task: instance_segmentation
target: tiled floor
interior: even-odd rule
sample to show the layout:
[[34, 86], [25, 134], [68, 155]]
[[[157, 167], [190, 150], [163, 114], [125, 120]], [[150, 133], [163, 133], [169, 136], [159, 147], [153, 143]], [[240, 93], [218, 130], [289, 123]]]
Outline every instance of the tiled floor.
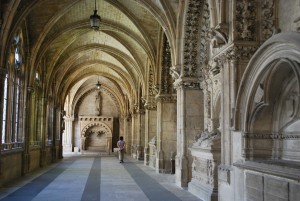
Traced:
[[0, 201], [7, 201], [78, 201], [150, 201], [202, 201], [187, 191], [175, 185], [175, 179], [174, 175], [166, 174], [158, 174], [152, 169], [143, 165], [143, 162], [133, 160], [129, 158], [125, 158], [125, 162], [121, 164], [115, 156], [70, 155], [65, 157], [62, 161], [47, 168], [23, 177], [19, 180], [7, 186], [0, 188]]

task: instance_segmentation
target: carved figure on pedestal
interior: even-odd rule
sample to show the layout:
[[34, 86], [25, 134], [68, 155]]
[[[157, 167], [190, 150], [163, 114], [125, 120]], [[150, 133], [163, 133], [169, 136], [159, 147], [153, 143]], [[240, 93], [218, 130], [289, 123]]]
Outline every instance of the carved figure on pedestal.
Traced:
[[101, 92], [99, 90], [96, 95], [95, 103], [96, 107], [96, 111], [97, 111], [96, 115], [99, 116], [101, 116], [102, 102]]

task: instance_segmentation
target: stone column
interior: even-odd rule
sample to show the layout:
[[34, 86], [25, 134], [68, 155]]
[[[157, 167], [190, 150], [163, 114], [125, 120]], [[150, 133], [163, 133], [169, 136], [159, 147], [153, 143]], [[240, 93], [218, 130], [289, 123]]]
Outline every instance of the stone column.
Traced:
[[40, 161], [40, 167], [44, 167], [46, 164], [46, 133], [45, 135], [46, 131], [47, 128], [45, 127], [47, 118], [46, 115], [46, 108], [45, 106], [47, 101], [45, 97], [45, 94], [43, 94], [42, 103], [42, 112], [41, 116], [42, 118], [40, 122], [41, 122], [41, 144]]
[[30, 164], [30, 152], [29, 148], [30, 144], [30, 126], [31, 108], [31, 100], [34, 89], [33, 87], [27, 87], [27, 93], [25, 94], [26, 100], [24, 116], [25, 127], [24, 140], [24, 148], [22, 164], [22, 175], [24, 175], [29, 172]]
[[131, 148], [130, 146], [131, 151], [131, 155], [135, 160], [136, 158], [136, 153], [137, 137], [137, 133], [136, 129], [137, 125], [137, 115], [135, 112], [133, 115], [132, 113], [131, 129], [131, 134], [129, 134], [131, 139]]
[[171, 153], [176, 151], [176, 95], [160, 95], [156, 97], [157, 101], [157, 143], [156, 166], [156, 172], [163, 173], [171, 173]]
[[141, 109], [143, 110], [140, 110], [138, 116], [139, 116], [138, 125], [138, 133], [137, 150], [137, 159], [139, 160], [143, 160], [144, 156], [144, 153], [145, 141], [141, 139], [145, 139], [145, 110]]
[[131, 147], [131, 134], [130, 136], [131, 132], [130, 133], [131, 129], [131, 118], [132, 117], [128, 116], [124, 118], [124, 125], [123, 123], [124, 129], [123, 128], [124, 132], [124, 133], [119, 135], [123, 136], [126, 143], [126, 148], [125, 146], [126, 153], [130, 153]]
[[65, 125], [65, 133], [63, 135], [63, 151], [66, 152], [70, 152], [74, 151], [73, 148], [74, 135], [73, 128], [74, 117], [72, 116], [66, 116], [64, 117]]
[[146, 109], [145, 114], [145, 139], [144, 158], [144, 165], [149, 165], [149, 142], [150, 142], [152, 138], [156, 136], [157, 126], [157, 113], [156, 108], [157, 110], [156, 104], [154, 104], [146, 103], [145, 108]]
[[191, 155], [187, 148], [193, 143], [195, 136], [201, 132], [204, 128], [203, 121], [204, 123], [204, 117], [203, 112], [204, 108], [203, 99], [203, 93], [200, 89], [199, 85], [199, 81], [195, 78], [180, 78], [175, 81], [175, 85], [177, 90], [177, 153], [175, 161], [176, 173], [176, 185], [183, 187], [187, 187], [188, 183], [192, 176], [191, 170], [192, 166], [192, 160]]

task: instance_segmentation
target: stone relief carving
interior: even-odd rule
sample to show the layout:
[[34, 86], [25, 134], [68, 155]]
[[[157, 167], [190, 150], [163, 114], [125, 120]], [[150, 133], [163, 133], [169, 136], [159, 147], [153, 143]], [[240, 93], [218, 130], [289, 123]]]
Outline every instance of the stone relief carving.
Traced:
[[205, 106], [205, 110], [208, 118], [212, 117], [211, 116], [211, 92], [208, 90], [206, 90], [206, 95]]
[[264, 0], [261, 7], [262, 11], [262, 24], [261, 22], [262, 30], [262, 38], [264, 41], [271, 37], [273, 34], [275, 27], [275, 22], [274, 5], [274, 0]]
[[163, 49], [162, 58], [162, 64], [161, 83], [161, 91], [159, 91], [163, 94], [170, 94], [175, 93], [173, 86], [173, 82], [172, 77], [170, 73], [171, 65], [171, 55], [169, 43], [165, 34], [164, 37]]
[[153, 97], [153, 101], [152, 99], [145, 103], [147, 104], [144, 105], [145, 109], [150, 110], [156, 110], [157, 108], [157, 104], [154, 98]]
[[252, 0], [237, 0], [236, 3], [236, 30], [237, 38], [238, 40], [247, 41], [255, 41], [256, 39], [256, 10], [257, 8], [256, 1]]
[[285, 134], [281, 133], [276, 134], [268, 133], [244, 133], [243, 136], [243, 138], [250, 139], [274, 139], [287, 140], [291, 140], [295, 139], [296, 140], [300, 139], [300, 133], [294, 133], [290, 134], [284, 133]]
[[193, 147], [209, 148], [213, 146], [215, 143], [221, 139], [221, 135], [220, 131], [216, 130], [212, 132], [207, 131], [209, 130], [205, 130], [200, 134], [201, 135], [195, 136], [194, 141], [195, 141], [192, 146]]
[[228, 43], [228, 26], [226, 25], [222, 25], [220, 24], [213, 28], [211, 30], [210, 36], [211, 40], [211, 44], [212, 48], [217, 48], [222, 46]]
[[195, 180], [207, 186], [209, 186], [212, 188], [217, 188], [217, 169], [214, 167], [217, 165], [212, 159], [208, 159], [196, 157], [194, 155], [192, 165], [192, 170], [193, 180]]
[[154, 79], [153, 68], [151, 65], [149, 68], [148, 84], [148, 96], [155, 96], [156, 94], [156, 93], [154, 89], [155, 85], [154, 87]]
[[170, 103], [176, 103], [177, 99], [177, 96], [173, 95], [160, 95], [156, 97], [157, 102], [158, 101]]
[[226, 61], [227, 59], [228, 61], [235, 60], [250, 60], [250, 59], [256, 51], [258, 48], [258, 46], [250, 46], [236, 45], [232, 45], [225, 50], [214, 58], [212, 62], [216, 62], [214, 69], [216, 67], [220, 69]]
[[175, 81], [174, 86], [177, 90], [177, 88], [194, 89], [198, 89], [196, 90], [200, 89], [200, 81], [197, 79], [193, 78], [189, 78], [187, 79], [179, 79]]
[[95, 115], [100, 116], [101, 116], [102, 102], [102, 98], [101, 93], [102, 92], [98, 91], [95, 97], [95, 102], [97, 114]]
[[171, 75], [173, 80], [175, 81], [176, 80], [180, 77], [179, 70], [180, 69], [176, 66], [174, 66], [170, 68], [170, 75]]
[[119, 103], [116, 97], [106, 89], [104, 88], [100, 88], [99, 90], [94, 88], [92, 89], [91, 89], [87, 91], [83, 94], [81, 94], [81, 96], [75, 98], [74, 101], [76, 103], [75, 105], [74, 114], [77, 114], [79, 109], [79, 107], [86, 96], [87, 96], [97, 90], [98, 91], [102, 92], [110, 96], [115, 104], [118, 112], [120, 115], [120, 108]]
[[189, 2], [186, 20], [186, 26], [184, 54], [184, 75], [182, 76], [189, 77], [202, 77], [201, 73], [203, 66], [207, 64], [208, 51], [209, 43], [207, 39], [209, 35], [210, 31], [209, 23], [210, 21], [209, 5], [207, 4], [205, 0], [191, 0]]

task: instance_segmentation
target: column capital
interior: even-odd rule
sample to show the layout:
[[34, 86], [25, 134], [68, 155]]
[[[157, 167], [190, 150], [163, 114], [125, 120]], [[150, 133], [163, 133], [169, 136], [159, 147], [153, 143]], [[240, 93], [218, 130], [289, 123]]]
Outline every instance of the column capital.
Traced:
[[175, 79], [174, 85], [177, 90], [181, 88], [187, 89], [200, 90], [200, 80], [198, 78], [192, 77], [181, 77], [176, 80]]
[[160, 94], [155, 97], [158, 102], [163, 102], [176, 103], [177, 101], [177, 94]]
[[75, 117], [74, 119], [74, 116], [65, 116], [63, 117], [65, 121], [74, 121]]

